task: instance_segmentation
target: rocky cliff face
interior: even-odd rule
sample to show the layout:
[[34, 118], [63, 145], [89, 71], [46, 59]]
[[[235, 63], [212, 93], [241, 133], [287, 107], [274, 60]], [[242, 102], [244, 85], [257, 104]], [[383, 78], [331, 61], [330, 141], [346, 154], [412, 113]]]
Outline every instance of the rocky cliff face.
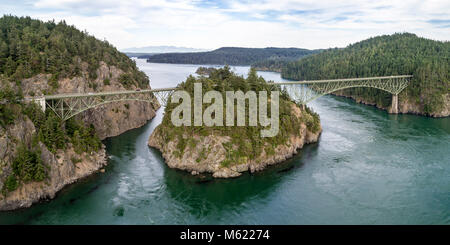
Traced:
[[[97, 108], [90, 110], [78, 115], [79, 119], [80, 118], [88, 124], [93, 124], [100, 139], [119, 135], [128, 130], [142, 126], [149, 120], [155, 116], [155, 112], [160, 106], [156, 99], [153, 104], [137, 101], [121, 102], [106, 104]], [[68, 93], [86, 93], [100, 91], [105, 92], [109, 91], [128, 90], [134, 90], [138, 88], [134, 85], [126, 89], [119, 81], [120, 76], [125, 72], [114, 66], [109, 66], [105, 63], [101, 61], [97, 74], [97, 79], [94, 81], [89, 81], [87, 72], [83, 72], [81, 77], [67, 78], [59, 81], [59, 86], [53, 93], [57, 94]], [[29, 95], [38, 96], [43, 95], [43, 91], [51, 91], [50, 81], [51, 75], [42, 74], [26, 80], [22, 81], [22, 88], [24, 95]]]
[[[28, 207], [42, 199], [53, 198], [57, 192], [67, 185], [72, 183], [97, 171], [107, 164], [105, 148], [104, 146], [97, 152], [79, 154], [75, 153], [72, 145], [68, 144], [66, 150], [59, 150], [55, 153], [50, 152], [40, 141], [38, 147], [41, 153], [41, 158], [48, 169], [48, 178], [41, 182], [31, 182], [23, 183], [15, 190], [11, 192], [0, 194], [0, 210], [11, 210], [19, 208]], [[155, 112], [160, 106], [156, 99], [153, 103], [133, 101], [112, 103], [82, 113], [76, 116], [88, 125], [92, 124], [101, 139], [118, 135], [128, 130], [142, 126], [149, 120], [155, 116]], [[65, 79], [58, 81], [59, 86], [56, 90], [50, 86], [51, 74], [41, 74], [22, 81], [21, 86], [24, 96], [38, 96], [50, 91], [54, 93], [72, 93], [125, 90], [119, 79], [123, 71], [113, 66], [101, 62], [97, 74], [97, 79], [93, 81], [88, 79], [88, 75], [85, 70], [81, 76]], [[18, 145], [23, 144], [29, 145], [36, 130], [34, 124], [24, 115], [20, 118], [16, 119], [15, 123], [5, 128], [0, 128], [0, 190], [2, 189], [7, 177], [12, 173], [12, 162], [16, 154]], [[135, 85], [127, 88], [131, 90], [138, 89]], [[85, 69], [88, 64], [84, 64], [83, 71]]]
[[[411, 101], [404, 95], [400, 94], [398, 104], [398, 113], [404, 114], [408, 114], [425, 115], [423, 106], [421, 104]], [[379, 109], [385, 110], [389, 112], [393, 114], [391, 106], [386, 107], [378, 104], [376, 102], [368, 101], [361, 97], [349, 95], [344, 92], [346, 91], [338, 91], [333, 93], [333, 95], [349, 98], [354, 100], [358, 103], [375, 106]], [[443, 98], [443, 106], [441, 110], [425, 116], [436, 117], [446, 117], [450, 116], [450, 94], [444, 94], [442, 100]]]
[[[57, 192], [67, 185], [72, 183], [97, 171], [107, 164], [104, 146], [98, 152], [84, 153], [80, 155], [75, 153], [70, 143], [67, 150], [60, 150], [54, 154], [49, 151], [40, 141], [38, 147], [41, 152], [41, 158], [48, 167], [48, 179], [41, 182], [34, 181], [25, 183], [19, 186], [16, 190], [0, 195], [0, 211], [29, 207], [34, 203], [44, 199], [50, 199], [54, 198]], [[0, 131], [0, 149], [2, 149], [0, 153], [1, 165], [0, 179], [4, 179], [11, 174], [12, 170], [11, 162], [15, 155], [17, 148], [17, 142], [21, 142], [25, 144], [31, 144], [32, 135], [35, 133], [35, 128], [32, 122], [28, 118], [17, 119], [15, 124], [7, 128]], [[0, 189], [2, 189], [4, 182], [0, 180]]]
[[[193, 147], [191, 146], [185, 150], [181, 158], [176, 155], [178, 140], [176, 139], [169, 142], [165, 142], [162, 137], [164, 129], [160, 127], [156, 128], [149, 139], [148, 145], [161, 151], [166, 162], [169, 167], [187, 171], [194, 175], [201, 173], [211, 173], [214, 178], [228, 178], [240, 176], [244, 172], [248, 171], [253, 172], [260, 171], [271, 165], [282, 162], [296, 154], [298, 149], [302, 148], [305, 144], [317, 142], [321, 131], [314, 133], [308, 130], [306, 125], [302, 123], [300, 131], [290, 136], [286, 144], [279, 145], [274, 149], [274, 153], [268, 153], [263, 150], [261, 154], [252, 160], [245, 158], [245, 162], [234, 163], [229, 166], [222, 166], [220, 163], [226, 159], [227, 151], [223, 144], [231, 141], [229, 136], [224, 136], [213, 135], [203, 136], [199, 135], [193, 136], [198, 143]], [[292, 109], [298, 118], [302, 117], [301, 109], [293, 104]], [[188, 136], [183, 135], [184, 139]]]

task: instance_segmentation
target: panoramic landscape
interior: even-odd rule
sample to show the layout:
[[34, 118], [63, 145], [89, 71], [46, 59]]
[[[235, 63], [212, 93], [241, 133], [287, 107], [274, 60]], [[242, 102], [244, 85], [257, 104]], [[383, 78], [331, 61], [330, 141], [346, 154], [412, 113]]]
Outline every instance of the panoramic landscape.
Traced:
[[[276, 3], [269, 1], [256, 5], [239, 1], [205, 2], [176, 1], [117, 3], [117, 7], [91, 5], [85, 1], [42, 1], [17, 3], [5, 1], [0, 18], [0, 224], [105, 225], [306, 225], [310, 224], [411, 225], [450, 224], [450, 27], [448, 2], [427, 3], [411, 10], [424, 9], [420, 17], [401, 11], [406, 6], [397, 2], [376, 5], [366, 1], [359, 10], [346, 4], [300, 1]], [[387, 21], [380, 23], [371, 19], [384, 14]], [[360, 25], [356, 16], [363, 16], [367, 22]], [[193, 18], [195, 13], [203, 13], [203, 17]], [[170, 14], [174, 20], [162, 20]], [[308, 22], [310, 27], [296, 27]], [[148, 11], [149, 18], [140, 9]], [[100, 20], [96, 25], [93, 16]]]

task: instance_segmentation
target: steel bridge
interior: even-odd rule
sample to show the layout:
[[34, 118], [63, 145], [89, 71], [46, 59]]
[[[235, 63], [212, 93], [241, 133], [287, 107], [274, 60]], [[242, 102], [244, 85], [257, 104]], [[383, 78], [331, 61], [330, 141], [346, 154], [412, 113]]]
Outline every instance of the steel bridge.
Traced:
[[[85, 111], [108, 103], [124, 101], [142, 101], [152, 103], [158, 98], [160, 104], [165, 105], [173, 91], [177, 89], [175, 86], [171, 88], [165, 88], [142, 90], [105, 92], [95, 93], [86, 93], [66, 94], [48, 95], [40, 97], [25, 98], [40, 104], [44, 111], [48, 108], [52, 110], [55, 114], [63, 120], [66, 120], [76, 115]], [[393, 95], [392, 104], [392, 113], [398, 113], [398, 95], [403, 89], [407, 87], [412, 75], [400, 75], [396, 76], [371, 77], [361, 78], [302, 81], [285, 82], [271, 83], [286, 90], [291, 97], [298, 103], [304, 105], [324, 95], [332, 93], [343, 89], [359, 87], [368, 87], [383, 90]]]

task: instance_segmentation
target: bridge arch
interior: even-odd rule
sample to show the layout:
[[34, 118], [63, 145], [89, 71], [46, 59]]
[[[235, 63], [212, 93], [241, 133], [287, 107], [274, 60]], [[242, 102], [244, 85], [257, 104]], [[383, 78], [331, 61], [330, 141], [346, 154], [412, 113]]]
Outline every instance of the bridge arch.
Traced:
[[355, 79], [356, 78], [346, 79], [320, 80], [316, 81], [303, 81], [287, 83], [281, 83], [284, 85], [288, 85], [288, 92], [296, 101], [302, 104], [305, 104], [327, 94], [330, 94], [337, 91], [350, 88], [356, 88], [360, 87], [373, 88], [388, 92], [393, 95], [393, 99], [395, 100], [401, 91], [408, 86], [409, 79], [413, 76], [407, 75], [402, 75], [400, 76], [378, 77], [363, 78]]
[[[155, 103], [159, 100], [164, 106], [171, 94], [177, 88], [162, 88], [160, 89], [155, 89], [128, 91], [123, 91], [77, 94], [66, 94], [52, 95], [41, 97], [26, 98], [25, 100], [30, 100], [40, 104], [44, 112], [48, 107], [57, 114], [62, 120], [66, 120], [78, 114], [102, 105], [115, 102], [128, 101], [141, 101], [151, 103]], [[398, 76], [372, 77], [362, 78], [337, 79], [327, 80], [289, 82], [272, 83], [277, 86], [286, 86], [290, 92], [288, 92], [294, 100], [301, 104], [305, 104], [320, 97], [343, 89], [361, 87], [367, 87], [379, 89], [393, 94], [392, 107], [392, 111], [396, 114], [398, 105], [398, 95], [403, 89], [407, 87], [411, 75], [400, 75]]]
[[97, 108], [103, 105], [112, 103], [116, 102], [137, 101], [149, 103], [153, 105], [154, 101], [145, 100], [139, 99], [127, 99], [123, 100], [110, 100], [103, 102], [95, 104], [95, 105], [84, 107], [78, 110], [70, 110], [70, 111], [63, 109], [56, 108], [51, 106], [46, 105], [49, 108], [64, 121], [69, 119], [77, 115], [89, 110]]
[[106, 104], [117, 102], [136, 101], [149, 103], [153, 105], [160, 102], [164, 104], [166, 103], [171, 91], [151, 91], [153, 92], [145, 91], [121, 91], [116, 93], [102, 93], [92, 94], [59, 95], [49, 96], [45, 97], [46, 103], [46, 108], [50, 108], [54, 113], [64, 121], [69, 119], [76, 115], [91, 109], [93, 109]]
[[348, 86], [340, 88], [335, 89], [322, 94], [322, 93], [309, 100], [308, 102], [310, 102], [320, 97], [324, 96], [328, 94], [331, 94], [338, 91], [351, 88], [373, 88], [381, 90], [389, 93], [393, 95], [397, 95], [396, 94], [389, 90], [378, 86], [362, 86], [354, 85], [352, 86]]

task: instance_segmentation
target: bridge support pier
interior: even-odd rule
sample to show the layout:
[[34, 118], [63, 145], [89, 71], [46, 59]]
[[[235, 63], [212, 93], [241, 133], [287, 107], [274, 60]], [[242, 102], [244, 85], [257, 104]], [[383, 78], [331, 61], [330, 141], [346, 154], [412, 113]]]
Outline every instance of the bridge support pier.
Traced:
[[398, 94], [393, 94], [392, 97], [391, 109], [390, 112], [394, 114], [398, 114]]
[[41, 108], [44, 113], [46, 109], [46, 102], [45, 97], [41, 97], [43, 98], [35, 99], [34, 102], [37, 103], [39, 105], [40, 105]]

